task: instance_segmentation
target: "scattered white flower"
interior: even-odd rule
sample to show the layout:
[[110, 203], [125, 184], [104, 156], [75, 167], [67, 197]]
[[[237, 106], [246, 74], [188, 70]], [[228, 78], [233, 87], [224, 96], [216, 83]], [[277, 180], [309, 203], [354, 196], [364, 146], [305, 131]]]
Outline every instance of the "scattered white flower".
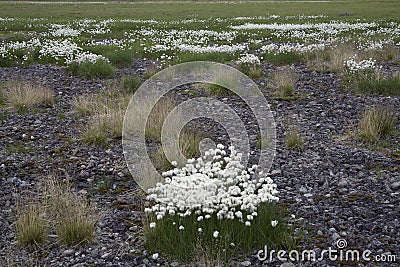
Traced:
[[213, 236], [215, 238], [217, 238], [219, 236], [219, 232], [218, 231], [214, 231]]
[[153, 254], [152, 253], [152, 258], [153, 260], [157, 260], [159, 256], [159, 254], [157, 253]]
[[156, 227], [156, 223], [155, 222], [151, 222], [149, 226], [151, 227], [149, 228], [155, 228]]
[[276, 227], [278, 223], [278, 221], [276, 220], [275, 220], [271, 221], [271, 223], [272, 227]]
[[182, 226], [179, 226], [179, 230], [184, 230], [185, 229], [184, 226], [180, 225]]

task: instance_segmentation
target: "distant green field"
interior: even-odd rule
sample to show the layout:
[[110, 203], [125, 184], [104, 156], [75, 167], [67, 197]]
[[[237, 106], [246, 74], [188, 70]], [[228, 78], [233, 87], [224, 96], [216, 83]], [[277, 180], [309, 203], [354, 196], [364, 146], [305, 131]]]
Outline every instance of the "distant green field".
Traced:
[[[244, 1], [219, 2], [181, 1], [177, 2], [171, 1], [161, 2], [118, 2], [106, 1], [97, 3], [81, 2], [58, 2], [0, 1], [0, 17], [51, 17], [59, 19], [84, 18], [88, 17], [95, 18], [121, 18], [144, 19], [154, 18], [157, 19], [170, 19], [195, 17], [199, 18], [220, 17], [247, 16], [264, 16], [273, 14], [286, 15], [296, 15], [300, 14], [309, 15], [313, 15], [320, 14], [327, 15], [331, 18], [343, 18], [388, 19], [386, 18], [396, 19], [400, 18], [400, 1], [392, 0], [373, 1], [369, 0], [365, 1], [266, 1], [260, 2], [254, 1], [242, 2]], [[350, 16], [343, 16], [345, 14]]]

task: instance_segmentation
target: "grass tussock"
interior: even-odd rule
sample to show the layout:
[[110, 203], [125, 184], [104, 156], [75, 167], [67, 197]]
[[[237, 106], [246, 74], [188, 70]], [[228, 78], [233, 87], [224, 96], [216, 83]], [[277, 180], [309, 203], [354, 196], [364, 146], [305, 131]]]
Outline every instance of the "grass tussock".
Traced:
[[82, 131], [81, 135], [81, 139], [84, 143], [89, 144], [104, 145], [111, 139], [121, 138], [122, 134], [123, 120], [124, 119], [125, 111], [131, 97], [130, 90], [121, 86], [124, 84], [118, 85], [118, 83], [110, 83], [108, 86], [99, 92], [90, 94], [82, 95], [75, 98], [72, 101], [73, 108], [77, 115], [84, 115], [89, 117], [88, 122]]
[[50, 224], [57, 236], [59, 242], [66, 245], [76, 245], [91, 241], [94, 235], [95, 225], [98, 219], [98, 217], [93, 206], [89, 205], [85, 199], [71, 190], [71, 184], [67, 181], [63, 183], [59, 181], [54, 177], [49, 177], [45, 184], [45, 191], [46, 193], [42, 204], [45, 206], [47, 216], [51, 219]]
[[291, 65], [295, 63], [302, 62], [305, 60], [303, 55], [297, 52], [276, 53], [268, 52], [270, 53], [266, 53], [262, 54], [263, 59], [266, 63], [267, 62], [271, 63], [276, 66], [282, 66]]
[[308, 53], [305, 56], [308, 68], [313, 71], [322, 72], [336, 72], [334, 73], [343, 72], [345, 69], [344, 62], [353, 56], [359, 54], [353, 46], [348, 44], [342, 44], [326, 50], [321, 50]]
[[285, 135], [286, 136], [285, 143], [286, 148], [290, 150], [296, 150], [300, 151], [304, 149], [304, 142], [302, 137], [300, 133], [300, 127], [294, 122], [292, 121], [295, 119], [295, 115], [294, 117], [288, 119], [286, 123], [287, 127], [286, 126], [287, 129]]
[[212, 78], [212, 83], [206, 84], [206, 91], [208, 95], [217, 96], [227, 96], [233, 93], [233, 90], [236, 90], [238, 87], [238, 81], [236, 77], [232, 77], [231, 73], [228, 71], [221, 71], [219, 72], [214, 74]]
[[395, 129], [395, 124], [396, 120], [392, 112], [388, 108], [384, 107], [377, 106], [373, 106], [368, 108], [362, 113], [358, 129], [358, 136], [363, 140], [367, 142], [375, 142], [388, 135]]
[[148, 66], [145, 70], [143, 74], [143, 78], [146, 80], [148, 79], [160, 71], [160, 69], [156, 64], [152, 64]]
[[385, 77], [378, 71], [373, 72], [364, 73], [357, 76], [355, 80], [356, 86], [359, 92], [365, 94], [375, 95], [394, 96], [400, 96], [400, 73], [396, 73], [389, 77]]
[[73, 75], [77, 75], [83, 77], [87, 79], [102, 78], [107, 78], [111, 77], [114, 73], [115, 72], [115, 68], [108, 62], [104, 60], [98, 60], [94, 63], [87, 61], [79, 64], [77, 63], [73, 63], [67, 66], [67, 72]]
[[35, 246], [42, 243], [46, 241], [47, 237], [47, 232], [45, 220], [42, 213], [41, 209], [39, 205], [35, 203], [30, 203], [25, 206], [19, 205], [17, 210], [16, 233], [17, 241], [22, 247], [26, 247]]
[[[161, 140], [161, 133], [163, 124], [169, 113], [174, 109], [175, 105], [175, 103], [172, 98], [167, 97], [163, 97], [165, 98], [160, 99], [154, 107], [153, 107], [151, 112], [147, 120], [146, 129], [145, 134], [146, 138], [151, 138], [157, 140]], [[142, 104], [146, 105], [146, 103]]]
[[291, 150], [303, 150], [304, 146], [304, 144], [303, 140], [301, 136], [298, 132], [294, 131], [289, 131], [286, 135], [286, 147]]
[[345, 68], [344, 62], [350, 58], [351, 57], [357, 54], [357, 52], [353, 46], [349, 45], [339, 45], [335, 47], [329, 50], [328, 49], [329, 57], [329, 66], [328, 64], [329, 69], [327, 69], [331, 72], [342, 72], [346, 69]]
[[5, 87], [0, 89], [3, 91], [1, 93], [3, 101], [11, 108], [20, 112], [26, 112], [36, 108], [47, 107], [52, 107], [55, 103], [52, 90], [48, 88], [38, 84], [27, 82], [13, 82], [3, 86]]
[[295, 95], [295, 88], [297, 81], [297, 76], [294, 70], [290, 68], [282, 68], [284, 69], [280, 69], [276, 70], [273, 76], [273, 82], [275, 89], [275, 97], [283, 99], [296, 96]]
[[136, 75], [126, 75], [128, 76], [124, 76], [121, 78], [121, 82], [120, 87], [124, 93], [130, 94], [134, 94], [137, 90], [142, 84], [142, 82], [140, 78]]
[[63, 182], [52, 176], [44, 180], [44, 188], [39, 197], [35, 197], [35, 201], [31, 200], [27, 201], [28, 205], [18, 205], [16, 216], [16, 225], [15, 230], [18, 243], [23, 247], [33, 246], [45, 242], [50, 239], [49, 236], [55, 236], [58, 242], [65, 245], [76, 245], [91, 241], [94, 237], [95, 227], [99, 217], [93, 206], [89, 204], [84, 198], [73, 191], [71, 185], [68, 180]]

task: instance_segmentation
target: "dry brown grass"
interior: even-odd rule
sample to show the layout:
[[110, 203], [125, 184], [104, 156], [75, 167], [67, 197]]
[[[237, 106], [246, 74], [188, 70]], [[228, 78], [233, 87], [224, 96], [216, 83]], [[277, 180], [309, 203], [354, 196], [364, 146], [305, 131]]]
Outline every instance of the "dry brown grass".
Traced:
[[50, 225], [57, 235], [59, 242], [68, 245], [75, 245], [91, 241], [94, 235], [95, 225], [99, 218], [93, 206], [89, 205], [87, 201], [72, 191], [71, 184], [67, 181], [63, 183], [54, 177], [49, 177], [45, 182], [45, 195], [42, 203], [45, 208], [47, 217], [50, 218]]
[[388, 108], [384, 107], [377, 106], [373, 106], [368, 108], [363, 112], [360, 120], [358, 129], [359, 137], [365, 141], [371, 142], [377, 141], [383, 137], [391, 133], [395, 127], [395, 119], [392, 112]]
[[95, 225], [99, 218], [98, 214], [93, 205], [91, 205], [81, 196], [72, 190], [72, 186], [68, 179], [61, 181], [53, 176], [49, 176], [43, 182], [43, 186], [40, 194], [36, 193], [35, 197], [30, 197], [25, 201], [25, 205], [19, 204], [18, 199], [17, 203], [16, 226], [15, 230], [18, 242], [22, 246], [30, 246], [45, 242], [48, 238], [48, 234], [56, 234], [57, 241], [66, 245], [77, 245], [91, 240], [94, 235]]
[[[153, 107], [149, 116], [146, 123], [146, 138], [153, 138], [157, 140], [160, 140], [161, 136], [161, 132], [163, 124], [169, 113], [173, 110], [175, 106], [175, 101], [171, 98], [167, 97], [163, 97], [165, 98], [160, 99], [154, 107]], [[144, 106], [148, 103], [143, 103]], [[174, 120], [178, 122], [180, 120]]]
[[126, 109], [129, 103], [131, 96], [128, 92], [123, 92], [116, 83], [112, 83], [100, 92], [78, 96], [72, 100], [72, 104], [77, 115], [86, 115], [90, 116], [87, 124], [82, 131], [81, 138], [82, 141], [88, 144], [94, 144], [103, 145], [113, 138], [118, 138], [122, 136], [123, 121]]
[[48, 88], [38, 84], [27, 82], [12, 82], [5, 85], [2, 94], [5, 99], [9, 107], [18, 111], [28, 111], [34, 108], [47, 107], [52, 107], [55, 103], [52, 90]]
[[47, 238], [47, 233], [45, 220], [43, 214], [43, 210], [40, 205], [32, 201], [31, 203], [27, 203], [26, 205], [20, 204], [17, 205], [17, 217], [16, 226], [15, 230], [18, 243], [23, 247], [30, 246], [35, 246], [39, 244], [44, 242]]
[[282, 98], [289, 97], [293, 96], [295, 93], [295, 86], [297, 82], [297, 76], [294, 70], [290, 68], [284, 67], [285, 68], [277, 69], [275, 72], [272, 78], [275, 90], [275, 96], [278, 97]]
[[148, 79], [160, 71], [160, 69], [156, 64], [152, 64], [148, 66], [145, 70], [143, 74], [143, 78], [146, 79]]
[[317, 51], [310, 53], [306, 56], [308, 68], [313, 71], [324, 72], [341, 72], [345, 70], [344, 62], [353, 56], [361, 54], [353, 45], [347, 44], [341, 44], [332, 48], [322, 51]]

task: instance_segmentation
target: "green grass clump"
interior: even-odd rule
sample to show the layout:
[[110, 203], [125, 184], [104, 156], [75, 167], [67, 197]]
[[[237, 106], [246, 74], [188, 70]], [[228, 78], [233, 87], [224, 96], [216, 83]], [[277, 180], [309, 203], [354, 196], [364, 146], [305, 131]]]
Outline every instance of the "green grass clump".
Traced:
[[208, 94], [215, 96], [227, 96], [231, 94], [231, 91], [228, 89], [222, 86], [215, 84], [209, 84], [206, 88]]
[[33, 246], [42, 243], [46, 240], [47, 235], [46, 230], [46, 226], [45, 221], [41, 213], [42, 212], [39, 206], [35, 204], [28, 204], [28, 207], [20, 208], [18, 212], [16, 226], [16, 234], [17, 240], [20, 245], [24, 247], [29, 246]]
[[248, 76], [253, 79], [261, 78], [262, 76], [263, 75], [261, 66], [256, 64], [240, 64], [238, 67], [239, 70]]
[[357, 87], [358, 91], [364, 94], [380, 95], [389, 96], [400, 96], [400, 75], [396, 75], [386, 78], [382, 77], [379, 73], [370, 73], [368, 74], [364, 74], [359, 77], [357, 81]]
[[[161, 253], [172, 260], [180, 259], [180, 261], [187, 262], [212, 261], [211, 267], [219, 263], [226, 263], [237, 255], [238, 251], [242, 253], [249, 253], [257, 249], [263, 249], [266, 244], [271, 248], [294, 249], [296, 245], [292, 235], [292, 230], [287, 225], [284, 220], [282, 207], [272, 203], [261, 205], [257, 211], [258, 215], [255, 219], [251, 221], [251, 226], [245, 226], [245, 224], [237, 219], [230, 220], [226, 219], [219, 220], [214, 213], [209, 219], [197, 220], [198, 215], [194, 214], [186, 217], [173, 216], [169, 215], [160, 220], [151, 217], [147, 218], [146, 222], [156, 221], [156, 227], [150, 228], [149, 223], [145, 223], [146, 245], [151, 252], [156, 252]], [[277, 219], [278, 223], [274, 228], [270, 222]], [[219, 231], [217, 238], [213, 235], [215, 231]], [[178, 229], [182, 225], [184, 229]]]
[[93, 239], [96, 223], [98, 218], [93, 206], [89, 205], [83, 198], [72, 191], [71, 186], [69, 182], [63, 183], [57, 180], [53, 177], [49, 177], [46, 183], [45, 190], [46, 193], [43, 202], [44, 207], [46, 207], [46, 214], [50, 219], [50, 225], [52, 229], [56, 234], [59, 242], [66, 245], [76, 245], [88, 242]]
[[113, 75], [115, 71], [115, 68], [109, 63], [104, 60], [98, 60], [94, 63], [90, 62], [84, 62], [80, 64], [76, 63], [73, 63], [68, 66], [67, 69], [68, 72], [74, 75], [78, 75], [85, 78], [89, 79], [98, 78], [107, 78]]
[[361, 139], [367, 142], [375, 142], [388, 135], [395, 129], [395, 119], [392, 112], [388, 108], [376, 106], [374, 106], [365, 110], [362, 114], [361, 119], [359, 123], [358, 134]]
[[129, 66], [132, 64], [133, 56], [133, 52], [130, 50], [116, 50], [112, 51], [108, 51], [105, 53], [104, 54], [105, 57], [109, 59], [109, 60], [114, 66], [123, 67]]
[[77, 214], [71, 214], [72, 216], [64, 218], [64, 220], [60, 222], [56, 229], [56, 233], [58, 236], [61, 243], [68, 245], [74, 245], [90, 241], [93, 237], [95, 226], [89, 219], [88, 221], [84, 212], [81, 211]]
[[74, 98], [72, 102], [73, 107], [76, 114], [89, 116], [87, 125], [82, 130], [80, 138], [83, 143], [90, 145], [94, 144], [97, 145], [105, 145], [112, 139], [119, 139], [122, 135], [122, 128], [125, 111], [131, 97], [131, 95], [126, 92], [121, 87], [118, 83], [110, 83], [110, 85], [96, 93], [82, 95]]
[[294, 131], [291, 131], [287, 133], [286, 138], [286, 147], [291, 150], [303, 150], [304, 144], [303, 140], [300, 134]]
[[142, 82], [138, 76], [134, 75], [126, 75], [128, 76], [123, 76], [121, 80], [121, 87], [122, 91], [130, 94], [134, 94], [139, 87], [141, 86]]
[[266, 62], [272, 63], [273, 65], [280, 66], [290, 65], [295, 63], [302, 62], [305, 60], [303, 55], [296, 52], [288, 52], [286, 53], [276, 53], [278, 54], [270, 53], [266, 53], [262, 54], [262, 56]]
[[297, 76], [294, 70], [289, 68], [282, 68], [284, 69], [280, 69], [276, 70], [272, 78], [275, 89], [274, 95], [277, 99], [288, 100], [295, 99], [295, 86], [297, 82]]
[[89, 145], [104, 145], [108, 143], [109, 139], [115, 138], [119, 138], [122, 136], [122, 132], [124, 112], [121, 110], [119, 111], [110, 109], [107, 113], [97, 114], [91, 117], [86, 127], [83, 131], [81, 135], [81, 141]]

